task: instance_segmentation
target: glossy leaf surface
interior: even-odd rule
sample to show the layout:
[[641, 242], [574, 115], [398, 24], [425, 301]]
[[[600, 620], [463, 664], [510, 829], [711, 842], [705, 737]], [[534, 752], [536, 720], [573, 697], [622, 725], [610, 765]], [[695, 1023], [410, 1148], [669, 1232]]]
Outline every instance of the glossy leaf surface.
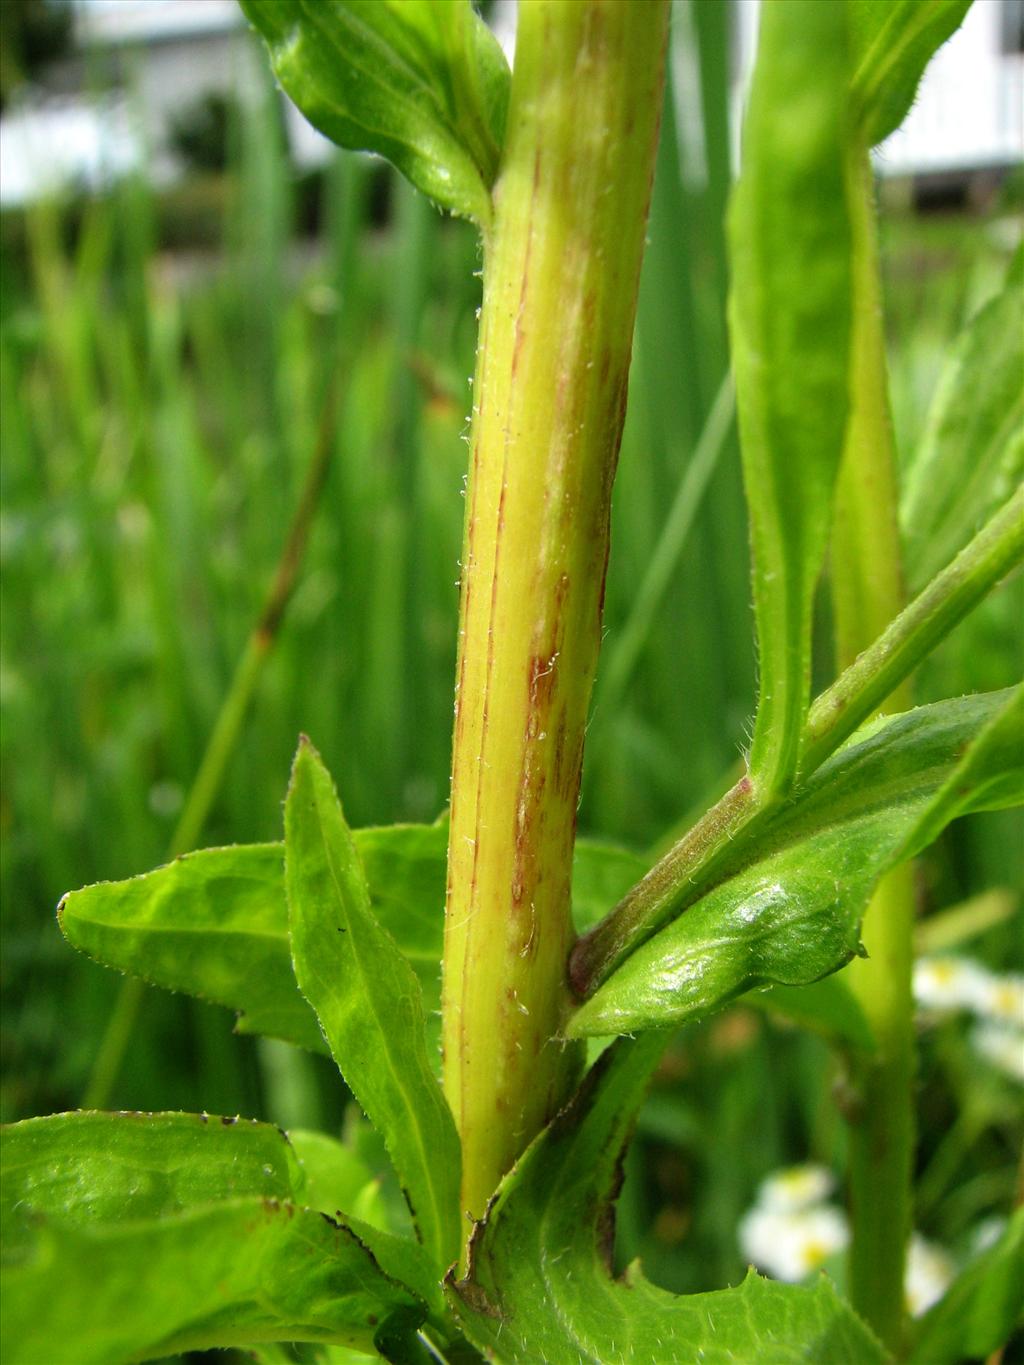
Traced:
[[831, 517], [832, 493], [841, 457], [847, 410], [851, 296], [851, 236], [845, 180], [849, 64], [845, 5], [779, 0], [762, 8], [757, 61], [744, 128], [741, 173], [730, 208], [728, 225], [733, 277], [730, 318], [744, 475], [751, 527], [754, 597], [759, 647], [760, 689], [751, 759], [752, 779], [767, 792], [786, 791], [796, 771], [801, 730], [809, 702], [812, 594], [823, 563]]
[[[1023, 798], [1024, 774], [1020, 747], [999, 728], [999, 742], [984, 741], [975, 758], [960, 756], [1012, 700], [1006, 692], [936, 704], [869, 726], [818, 770], [797, 799], [768, 825], [744, 865], [659, 933], [642, 945], [569, 1020], [569, 1036], [600, 1036], [660, 1026], [705, 1014], [751, 986], [767, 983], [798, 986], [832, 973], [858, 951], [860, 917], [876, 881], [891, 865], [914, 854], [944, 820], [965, 811], [1014, 804]], [[954, 773], [958, 794], [955, 806], [944, 805]]]
[[312, 746], [303, 739], [296, 756], [285, 811], [286, 846], [285, 873], [293, 962], [299, 987], [314, 1008], [335, 1060], [362, 1109], [384, 1138], [411, 1207], [422, 1240], [440, 1267], [451, 1263], [457, 1256], [460, 1232], [458, 1209], [460, 1151], [455, 1126], [428, 1057], [422, 995], [416, 976], [398, 946], [373, 915], [363, 869], [329, 774]]
[[498, 44], [467, 0], [447, 0], [443, 5], [426, 0], [240, 0], [245, 13], [267, 43], [279, 84], [311, 123], [340, 146], [379, 153], [388, 159], [419, 188], [442, 206], [484, 225], [490, 219], [490, 193], [503, 140], [509, 81], [508, 67]]
[[266, 1124], [194, 1115], [111, 1115], [86, 1112], [27, 1121], [4, 1130], [4, 1359], [105, 1364], [188, 1349], [246, 1343], [252, 1340], [334, 1340], [370, 1350], [380, 1337], [412, 1332], [427, 1312], [417, 1296], [388, 1276], [352, 1229], [303, 1206], [303, 1172], [282, 1133]]
[[569, 1107], [541, 1134], [502, 1185], [472, 1243], [471, 1277], [453, 1287], [453, 1298], [468, 1335], [496, 1361], [578, 1365], [583, 1362], [647, 1365], [655, 1361], [700, 1361], [707, 1365], [754, 1361], [775, 1365], [829, 1361], [830, 1365], [877, 1365], [886, 1355], [824, 1277], [813, 1289], [773, 1283], [751, 1273], [739, 1288], [678, 1298], [648, 1283], [634, 1264], [620, 1281], [612, 1278], [607, 1261], [611, 1238], [610, 1205], [619, 1181], [621, 1156], [649, 1076], [660, 1055], [664, 1040], [649, 1036], [636, 1042], [621, 1040], [604, 1054]]
[[939, 384], [923, 440], [908, 474], [900, 510], [908, 576], [913, 591], [923, 586], [961, 550], [987, 518], [1007, 500], [1024, 476], [1024, 332], [1019, 322], [1024, 314], [1024, 249], [1019, 249], [1003, 290], [982, 307], [958, 339]]
[[934, 53], [960, 25], [972, 0], [851, 0], [848, 6], [855, 61], [853, 79], [854, 109], [861, 132], [870, 147], [883, 140], [903, 122], [912, 104], [921, 76]]
[[915, 1326], [909, 1365], [956, 1365], [965, 1360], [986, 1359], [1005, 1345], [1013, 1330], [1024, 1321], [1024, 1209], [1018, 1208], [998, 1241], [979, 1256], [953, 1283], [942, 1298]]

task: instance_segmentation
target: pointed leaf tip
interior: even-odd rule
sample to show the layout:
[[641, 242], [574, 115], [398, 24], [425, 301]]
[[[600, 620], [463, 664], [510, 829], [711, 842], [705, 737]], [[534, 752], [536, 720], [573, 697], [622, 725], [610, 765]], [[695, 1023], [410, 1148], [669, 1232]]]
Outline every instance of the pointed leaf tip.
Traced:
[[459, 1243], [458, 1196], [461, 1154], [454, 1122], [428, 1059], [422, 992], [412, 967], [375, 916], [358, 850], [344, 817], [332, 778], [312, 746], [299, 744], [285, 808], [285, 876], [293, 964], [299, 988], [312, 1006], [335, 1059], [357, 1101], [383, 1137], [400, 1178], [423, 1242], [442, 1270], [456, 1257]]

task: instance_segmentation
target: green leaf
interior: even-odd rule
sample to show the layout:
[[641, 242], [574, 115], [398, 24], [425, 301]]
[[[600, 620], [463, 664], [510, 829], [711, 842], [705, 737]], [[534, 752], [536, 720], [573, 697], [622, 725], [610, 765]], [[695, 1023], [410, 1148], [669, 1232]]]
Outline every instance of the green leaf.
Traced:
[[935, 52], [956, 31], [970, 6], [972, 0], [849, 0], [851, 36], [855, 60], [852, 87], [856, 120], [869, 147], [883, 140], [902, 123], [912, 105], [921, 76]]
[[246, 15], [267, 43], [275, 73], [284, 90], [313, 125], [340, 146], [375, 152], [387, 158], [421, 190], [445, 208], [485, 226], [491, 217], [490, 188], [495, 178], [503, 139], [510, 75], [499, 46], [467, 0], [447, 0], [442, 5], [426, 0], [239, 0]]
[[374, 917], [363, 869], [329, 774], [310, 743], [303, 739], [297, 752], [285, 809], [286, 882], [293, 961], [298, 985], [313, 1007], [343, 1076], [365, 1113], [382, 1134], [405, 1191], [421, 1238], [439, 1266], [446, 1266], [457, 1258], [460, 1234], [459, 1205], [460, 1151], [454, 1123], [428, 1058], [422, 997], [418, 980], [395, 941]]
[[[102, 883], [66, 894], [57, 910], [60, 925], [70, 943], [106, 965], [140, 976], [150, 983], [203, 998], [239, 1011], [238, 1031], [277, 1037], [310, 1050], [329, 1052], [313, 1011], [296, 986], [289, 947], [282, 843], [219, 848], [191, 854], [144, 875], [113, 883]], [[444, 826], [401, 825], [355, 831], [354, 838], [370, 882], [372, 906], [380, 922], [398, 936], [421, 981], [432, 1010], [439, 1008], [439, 980], [447, 832]], [[439, 1022], [430, 1015], [431, 1038], [439, 1043]]]
[[751, 778], [767, 795], [787, 790], [796, 771], [801, 730], [809, 703], [812, 596], [823, 563], [831, 517], [832, 494], [842, 452], [847, 409], [851, 298], [851, 234], [845, 186], [848, 55], [845, 5], [778, 0], [762, 8], [758, 55], [744, 129], [741, 173], [730, 207], [728, 224], [733, 278], [730, 317], [745, 485], [751, 525], [754, 597], [759, 646], [760, 688], [751, 759]]
[[[986, 809], [1016, 802], [1021, 797], [1022, 752], [1007, 733], [1004, 713], [1017, 714], [1012, 695], [1004, 692], [935, 704], [868, 726], [814, 774], [798, 798], [780, 812], [722, 882], [634, 952], [571, 1017], [566, 1031], [569, 1037], [602, 1036], [661, 1026], [705, 1014], [751, 987], [763, 984], [802, 985], [834, 972], [859, 950], [859, 920], [876, 881], [888, 868], [918, 852], [945, 820], [970, 809]], [[975, 738], [979, 749], [960, 757]]]
[[25, 1121], [5, 1130], [3, 1139], [4, 1359], [92, 1365], [261, 1340], [330, 1340], [371, 1351], [381, 1339], [413, 1333], [427, 1312], [419, 1297], [389, 1276], [351, 1228], [301, 1205], [304, 1181], [293, 1151], [279, 1130], [255, 1122], [179, 1114], [141, 1115], [79, 1113]]
[[572, 1102], [539, 1137], [505, 1180], [471, 1242], [470, 1278], [452, 1286], [452, 1299], [468, 1336], [496, 1361], [578, 1365], [583, 1362], [649, 1365], [653, 1362], [700, 1361], [705, 1365], [733, 1365], [737, 1362], [880, 1365], [886, 1354], [824, 1276], [813, 1289], [773, 1283], [751, 1273], [739, 1288], [678, 1298], [646, 1282], [634, 1264], [621, 1279], [613, 1279], [608, 1264], [612, 1228], [610, 1204], [620, 1180], [622, 1151], [664, 1039], [651, 1036], [635, 1041], [620, 1040], [601, 1057]]
[[972, 810], [1006, 808], [1024, 803], [1024, 683], [1001, 694], [1004, 703], [994, 710], [986, 724], [973, 738], [944, 782], [924, 807], [913, 826], [905, 835], [895, 859], [902, 861], [932, 843], [951, 821]]
[[296, 986], [290, 958], [281, 843], [211, 849], [185, 856], [149, 873], [120, 882], [102, 883], [65, 895], [58, 908], [59, 925], [70, 943], [106, 965], [137, 975], [150, 983], [189, 994], [240, 1011], [239, 1031], [277, 1037], [314, 1051], [327, 1052], [315, 1015]]
[[[318, 1345], [314, 1347], [307, 1347], [302, 1357], [302, 1365], [366, 1365], [366, 1353], [339, 1346]], [[254, 1344], [248, 1343], [246, 1353], [258, 1365], [296, 1365], [296, 1354], [287, 1346], [275, 1343]]]
[[384, 1272], [414, 1292], [428, 1307], [433, 1318], [442, 1319], [445, 1311], [440, 1275], [422, 1246], [408, 1237], [398, 1236], [387, 1230], [387, 1215], [380, 1198], [379, 1184], [361, 1157], [349, 1147], [321, 1133], [313, 1131], [290, 1131], [286, 1137], [295, 1154], [302, 1175], [296, 1192], [303, 1204], [343, 1221], [369, 1249]]
[[978, 312], [956, 342], [941, 379], [920, 446], [907, 476], [900, 510], [908, 580], [914, 592], [923, 586], [961, 550], [980, 526], [1009, 497], [1024, 475], [1024, 333], [1019, 321], [1024, 314], [1024, 250], [1016, 253], [1004, 289]]
[[257, 1122], [179, 1113], [147, 1114], [113, 1114], [82, 1111], [30, 1120], [4, 1127], [2, 1143], [4, 1178], [0, 1199], [6, 1249], [26, 1216], [37, 1212], [82, 1222], [106, 1223], [172, 1214], [211, 1200], [248, 1195], [291, 1200], [303, 1181], [296, 1155], [278, 1128]]
[[1017, 1209], [1000, 1239], [974, 1260], [954, 1282], [940, 1301], [915, 1325], [908, 1365], [959, 1365], [961, 1361], [986, 1359], [1006, 1343], [1014, 1329], [1024, 1321], [1024, 1209]]
[[287, 1135], [302, 1174], [302, 1203], [333, 1216], [343, 1214], [386, 1230], [386, 1214], [381, 1204], [379, 1183], [364, 1160], [351, 1148], [320, 1132], [304, 1130], [291, 1130]]

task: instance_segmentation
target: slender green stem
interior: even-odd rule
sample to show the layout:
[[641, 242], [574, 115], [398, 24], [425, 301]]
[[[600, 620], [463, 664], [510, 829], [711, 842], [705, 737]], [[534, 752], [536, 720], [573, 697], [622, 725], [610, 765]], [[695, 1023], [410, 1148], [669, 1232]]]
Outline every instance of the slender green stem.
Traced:
[[817, 697], [811, 709], [804, 737], [803, 772], [810, 773], [882, 704], [944, 637], [1003, 579], [1024, 560], [1024, 489], [1019, 489], [945, 569], [910, 603], [879, 637], [850, 664], [833, 685]]
[[[888, 698], [926, 656], [1002, 579], [1024, 560], [1024, 493], [1022, 489], [1001, 509], [954, 560], [813, 703], [801, 742], [801, 777], [809, 776]], [[740, 861], [745, 850], [777, 808], [759, 800], [748, 778], [740, 777], [723, 797], [669, 850], [598, 926], [580, 939], [570, 958], [570, 975], [574, 990], [581, 997], [589, 996], [636, 947], [708, 890], [716, 878]]]
[[[167, 847], [167, 860], [195, 848], [221, 786], [267, 658], [275, 640], [305, 554], [312, 526], [330, 465], [336, 431], [340, 384], [335, 377], [329, 384], [315, 446], [291, 525], [258, 619], [246, 643], [217, 716], [202, 759]], [[126, 1055], [145, 993], [145, 982], [133, 977], [123, 981], [94, 1062], [83, 1099], [84, 1109], [102, 1109], [109, 1101]]]
[[579, 1062], [578, 1052], [553, 1041], [568, 1005], [564, 966], [571, 938], [570, 877], [584, 736], [599, 643], [611, 492], [624, 412], [637, 291], [661, 97], [668, 5], [622, 0], [534, 0], [521, 6], [506, 145], [494, 195], [494, 220], [485, 242], [484, 297], [476, 375], [462, 588], [444, 963], [443, 1016], [445, 1087], [463, 1144], [463, 1211], [479, 1219], [499, 1179], [562, 1102]]
[[741, 832], [749, 838], [768, 818], [749, 777], [744, 775], [595, 927], [579, 939], [570, 956], [569, 975], [574, 993], [581, 998], [589, 997], [628, 956], [662, 926], [708, 890], [726, 862], [738, 853], [737, 838]]
[[109, 1017], [89, 1078], [82, 1100], [82, 1109], [102, 1109], [108, 1104], [131, 1040], [147, 985], [140, 978], [129, 977], [122, 982]]
[[[860, 932], [869, 956], [851, 963], [848, 979], [874, 1034], [878, 1050], [869, 1058], [855, 1058], [851, 1066], [858, 1103], [850, 1109], [849, 1190], [851, 1211], [850, 1292], [855, 1307], [891, 1349], [897, 1350], [902, 1336], [906, 1247], [912, 1224], [911, 1170], [914, 1138], [912, 1083], [914, 1064], [912, 976], [914, 899], [911, 867], [905, 864], [882, 878], [867, 908]], [[873, 177], [867, 147], [853, 149], [849, 167], [854, 298], [849, 421], [837, 490], [831, 550], [831, 579], [837, 668], [844, 671], [898, 617], [904, 602], [895, 451], [889, 402]], [[912, 705], [906, 670], [894, 698], [898, 710]]]
[[912, 1166], [915, 1135], [913, 1080], [915, 1066], [912, 989], [914, 884], [912, 863], [895, 868], [880, 881], [865, 912], [860, 933], [869, 957], [851, 962], [848, 981], [868, 1020], [877, 1046], [874, 1055], [851, 1060], [849, 1077], [855, 1101], [845, 1110], [849, 1121], [848, 1192], [850, 1209], [849, 1294], [856, 1309], [891, 1350], [900, 1350], [905, 1313], [904, 1282], [907, 1245], [913, 1222]]

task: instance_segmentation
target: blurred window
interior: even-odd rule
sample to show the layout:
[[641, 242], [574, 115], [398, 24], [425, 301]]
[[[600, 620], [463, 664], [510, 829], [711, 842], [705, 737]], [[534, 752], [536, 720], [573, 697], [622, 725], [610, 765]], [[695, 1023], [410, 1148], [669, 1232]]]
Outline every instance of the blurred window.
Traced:
[[1024, 54], [1024, 0], [1003, 0], [1002, 9], [1002, 51], [1007, 54]]

